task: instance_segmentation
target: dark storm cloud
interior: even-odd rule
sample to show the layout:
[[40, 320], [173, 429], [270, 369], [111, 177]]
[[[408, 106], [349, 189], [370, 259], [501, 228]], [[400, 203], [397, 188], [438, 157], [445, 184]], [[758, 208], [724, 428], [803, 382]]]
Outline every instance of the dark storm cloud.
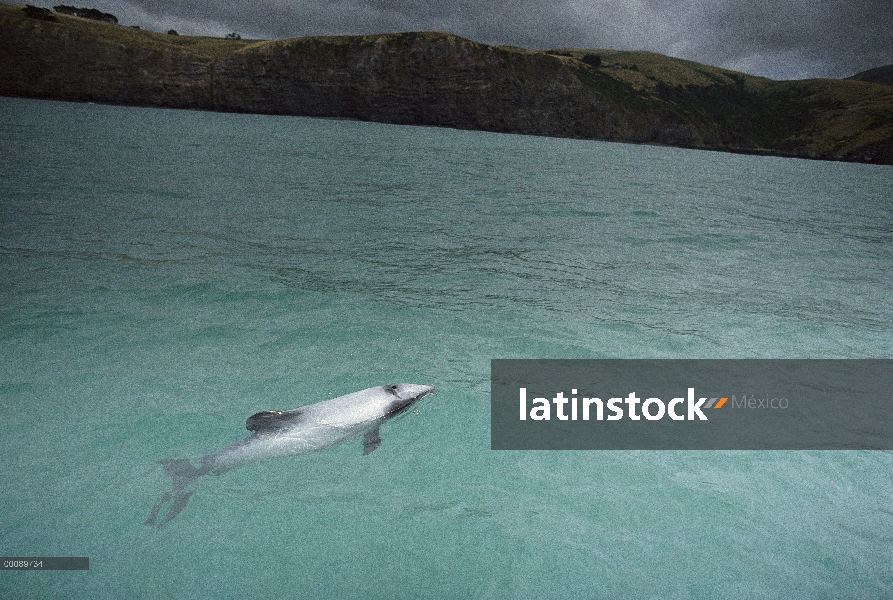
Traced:
[[122, 23], [160, 30], [172, 28], [186, 34], [222, 35], [234, 31], [245, 37], [275, 38], [308, 35], [353, 34], [435, 29], [448, 31], [482, 42], [532, 48], [569, 47], [644, 49], [775, 78], [840, 77], [880, 65], [893, 63], [893, 2], [889, 0], [802, 0], [780, 1], [754, 0], [473, 0], [335, 0], [328, 2], [310, 2], [303, 0], [96, 0], [92, 6], [117, 15]]

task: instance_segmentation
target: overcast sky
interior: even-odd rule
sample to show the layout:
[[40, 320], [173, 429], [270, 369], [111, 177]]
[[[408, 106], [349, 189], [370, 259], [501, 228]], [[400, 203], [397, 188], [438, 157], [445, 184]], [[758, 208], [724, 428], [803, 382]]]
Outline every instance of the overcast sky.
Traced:
[[[243, 37], [268, 39], [312, 35], [358, 34], [442, 29], [481, 42], [534, 49], [568, 47], [646, 50], [777, 79], [797, 79], [811, 77], [845, 77], [870, 68], [893, 63], [893, 0], [412, 0], [334, 0], [323, 2], [296, 0], [77, 0], [73, 5], [91, 7], [116, 15], [121, 23], [158, 31], [177, 30], [180, 34], [221, 36], [234, 31]], [[61, 1], [29, 0], [34, 5], [51, 6]]]

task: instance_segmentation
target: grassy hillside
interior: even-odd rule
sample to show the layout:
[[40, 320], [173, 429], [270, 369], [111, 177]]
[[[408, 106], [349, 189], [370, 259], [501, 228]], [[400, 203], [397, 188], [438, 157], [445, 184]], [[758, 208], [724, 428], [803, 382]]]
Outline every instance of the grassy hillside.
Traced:
[[648, 52], [605, 50], [562, 49], [557, 51], [580, 57], [593, 54], [601, 59], [599, 71], [641, 93], [672, 105], [692, 122], [717, 126], [721, 134], [720, 144], [730, 149], [776, 152], [814, 158], [838, 158], [893, 163], [893, 92], [861, 81], [829, 79], [790, 81], [776, 81]]
[[168, 35], [54, 13], [55, 21], [27, 17], [21, 6], [0, 4], [0, 94], [155, 106], [332, 117], [579, 138], [653, 143], [731, 151], [893, 164], [893, 88], [855, 80], [775, 81], [652, 53], [594, 49], [560, 49], [541, 51], [489, 46], [442, 32], [429, 32], [256, 41]]
[[859, 73], [848, 78], [849, 79], [877, 83], [882, 85], [893, 86], [893, 65], [888, 65], [867, 70]]

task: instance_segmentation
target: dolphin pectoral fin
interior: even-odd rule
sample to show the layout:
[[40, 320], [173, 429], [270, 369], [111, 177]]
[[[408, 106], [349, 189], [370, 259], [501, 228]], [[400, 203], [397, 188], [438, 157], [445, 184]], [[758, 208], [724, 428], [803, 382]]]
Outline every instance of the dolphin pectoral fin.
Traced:
[[363, 456], [368, 455], [378, 448], [381, 442], [379, 428], [377, 425], [375, 428], [365, 433], [363, 439]]

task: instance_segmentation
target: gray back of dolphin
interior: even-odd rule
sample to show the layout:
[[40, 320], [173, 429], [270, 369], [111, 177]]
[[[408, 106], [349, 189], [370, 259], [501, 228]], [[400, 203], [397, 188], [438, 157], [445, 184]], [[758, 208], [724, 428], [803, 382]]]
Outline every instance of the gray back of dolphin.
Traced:
[[[166, 459], [159, 461], [173, 482], [171, 491], [162, 495], [151, 511], [145, 524], [162, 526], [178, 515], [185, 507], [194, 491], [185, 489], [207, 473], [219, 474], [250, 462], [326, 449], [360, 436], [363, 441], [363, 455], [368, 455], [380, 446], [381, 441], [379, 428], [382, 423], [400, 413], [420, 399], [434, 391], [432, 386], [405, 383], [375, 387], [289, 411], [266, 410], [251, 415], [246, 421], [246, 427], [252, 434], [219, 452], [203, 456], [200, 467], [196, 467], [187, 459]], [[171, 505], [162, 520], [158, 521], [162, 507], [170, 501]]]

